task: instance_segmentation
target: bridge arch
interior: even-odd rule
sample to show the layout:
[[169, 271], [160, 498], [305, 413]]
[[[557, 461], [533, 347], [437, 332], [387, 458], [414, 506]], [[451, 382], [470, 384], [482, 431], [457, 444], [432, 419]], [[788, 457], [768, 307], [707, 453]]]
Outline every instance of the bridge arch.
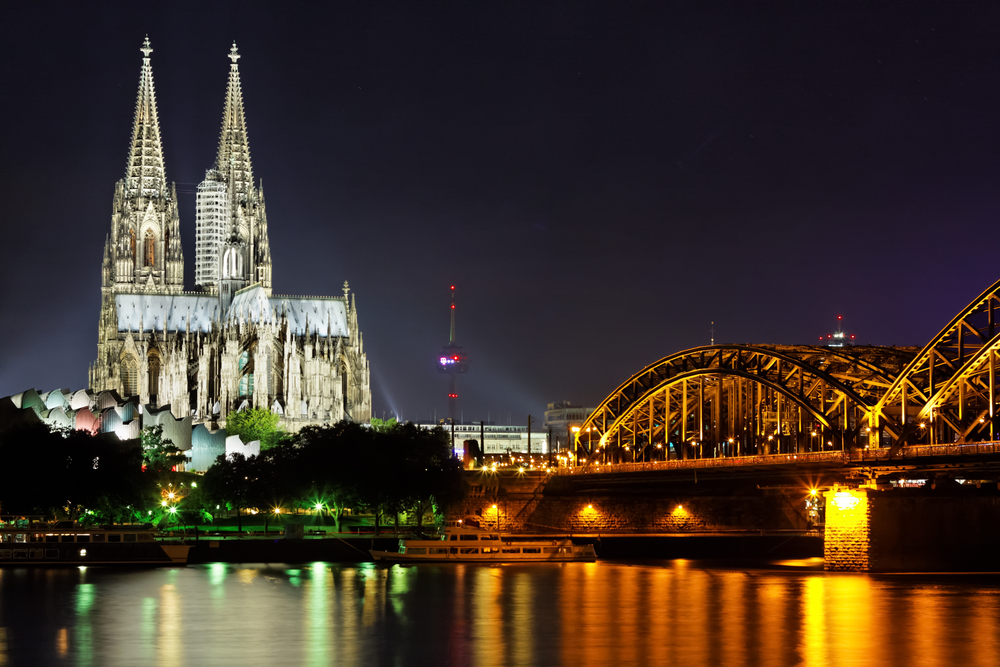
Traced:
[[951, 442], [957, 439], [994, 439], [1000, 426], [996, 424], [996, 361], [1000, 339], [998, 335], [997, 316], [1000, 305], [1000, 281], [997, 281], [955, 316], [906, 366], [876, 404], [870, 414], [871, 446], [884, 446], [883, 430], [893, 439], [893, 445], [898, 447], [910, 442]]
[[855, 445], [873, 405], [894, 379], [891, 373], [859, 356], [835, 349], [806, 346], [717, 345], [690, 349], [670, 355], [640, 370], [609, 395], [583, 424], [579, 437], [585, 453], [615, 460], [670, 456], [671, 449], [681, 458], [691, 455], [709, 456], [808, 451]]

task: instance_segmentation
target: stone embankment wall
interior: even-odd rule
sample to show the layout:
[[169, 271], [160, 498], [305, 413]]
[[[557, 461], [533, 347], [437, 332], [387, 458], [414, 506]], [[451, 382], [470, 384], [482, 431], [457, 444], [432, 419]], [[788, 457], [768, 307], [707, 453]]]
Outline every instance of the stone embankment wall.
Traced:
[[764, 492], [751, 485], [735, 488], [730, 485], [726, 488], [691, 484], [671, 484], [612, 491], [582, 487], [575, 478], [552, 477], [531, 473], [520, 475], [477, 474], [471, 477], [469, 493], [461, 504], [451, 509], [451, 517], [477, 522], [483, 527], [515, 532], [559, 532], [601, 534], [669, 534], [717, 531], [804, 529], [809, 527], [804, 508], [804, 492]]

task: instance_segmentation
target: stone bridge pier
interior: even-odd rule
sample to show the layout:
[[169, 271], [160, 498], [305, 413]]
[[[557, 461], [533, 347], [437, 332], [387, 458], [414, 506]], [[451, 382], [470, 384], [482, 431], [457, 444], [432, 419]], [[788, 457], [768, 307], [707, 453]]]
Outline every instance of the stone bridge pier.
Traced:
[[826, 506], [824, 557], [826, 570], [838, 571], [907, 572], [960, 571], [1000, 571], [1000, 491], [995, 483], [988, 486], [960, 485], [949, 479], [943, 486], [918, 488], [834, 487], [825, 494]]

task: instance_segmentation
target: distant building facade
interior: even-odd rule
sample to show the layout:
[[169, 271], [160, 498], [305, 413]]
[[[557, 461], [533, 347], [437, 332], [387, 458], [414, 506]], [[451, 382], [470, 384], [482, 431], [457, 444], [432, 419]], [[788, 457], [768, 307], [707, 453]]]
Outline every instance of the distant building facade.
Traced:
[[551, 429], [554, 450], [571, 449], [573, 444], [573, 435], [572, 428], [581, 426], [586, 419], [597, 408], [589, 408], [572, 404], [568, 401], [548, 403], [545, 415], [544, 424], [547, 429]]
[[[527, 425], [500, 425], [488, 423], [482, 425], [478, 423], [455, 423], [454, 428], [454, 438], [455, 448], [460, 458], [464, 450], [463, 443], [467, 440], [482, 441], [484, 455], [499, 455], [508, 453], [525, 454], [529, 453], [529, 439], [531, 455], [549, 454], [550, 449], [547, 431], [535, 428], [529, 433]], [[419, 422], [415, 425], [429, 430], [440, 425], [450, 436], [452, 432], [452, 425], [447, 423]]]
[[126, 177], [115, 185], [111, 226], [104, 250], [98, 355], [88, 374], [92, 392], [114, 391], [126, 399], [137, 395], [139, 405], [168, 406], [175, 417], [220, 418], [241, 407], [267, 408], [282, 415], [292, 429], [304, 423], [345, 420], [368, 421], [371, 415], [370, 376], [354, 299], [345, 281], [342, 296], [308, 297], [273, 295], [271, 260], [263, 189], [253, 179], [235, 43], [229, 55], [231, 61], [216, 162], [198, 188], [196, 223], [196, 292], [184, 292], [184, 266], [176, 188], [167, 186], [147, 39], [145, 43]]

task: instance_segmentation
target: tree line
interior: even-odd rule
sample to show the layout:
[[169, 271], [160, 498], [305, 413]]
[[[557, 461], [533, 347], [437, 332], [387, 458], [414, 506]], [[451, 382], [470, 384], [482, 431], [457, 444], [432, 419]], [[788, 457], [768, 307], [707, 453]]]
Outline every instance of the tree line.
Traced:
[[261, 431], [262, 449], [260, 455], [247, 457], [237, 453], [219, 458], [203, 477], [175, 471], [185, 455], [163, 436], [161, 426], [145, 428], [139, 440], [121, 441], [112, 434], [91, 435], [83, 431], [51, 430], [43, 424], [18, 425], [0, 432], [0, 515], [6, 517], [36, 515], [101, 523], [190, 521], [198, 524], [212, 519], [212, 508], [223, 505], [237, 512], [239, 530], [245, 513], [251, 509], [268, 514], [276, 510], [312, 509], [332, 516], [339, 532], [347, 511], [374, 513], [376, 526], [386, 519], [395, 520], [402, 511], [415, 512], [419, 531], [424, 514], [433, 507], [439, 509], [461, 498], [465, 491], [460, 462], [453, 457], [448, 435], [440, 428], [425, 430], [408, 423], [374, 420], [371, 425], [343, 422], [331, 425], [306, 427], [296, 434], [281, 433], [272, 423]]

